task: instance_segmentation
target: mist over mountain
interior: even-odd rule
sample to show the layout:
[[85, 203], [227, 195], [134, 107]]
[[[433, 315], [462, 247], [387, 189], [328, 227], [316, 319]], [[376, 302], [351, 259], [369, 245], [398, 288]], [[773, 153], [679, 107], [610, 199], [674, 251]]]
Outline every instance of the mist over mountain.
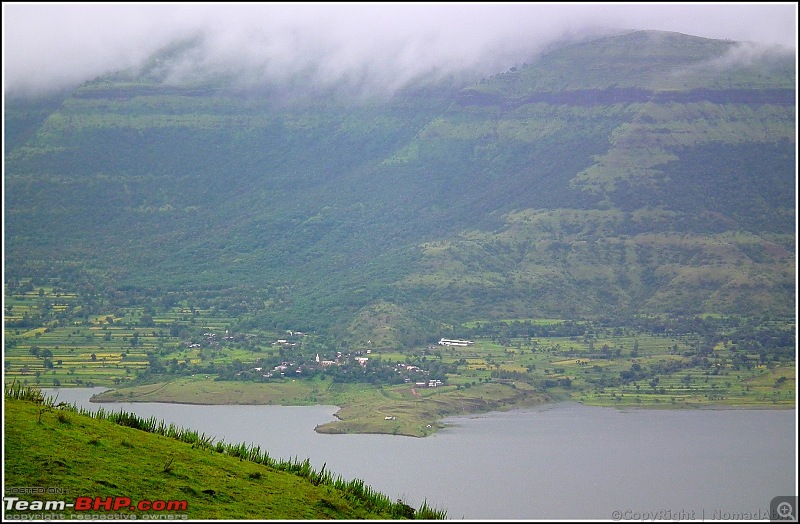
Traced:
[[796, 3], [752, 4], [627, 4], [449, 3], [272, 4], [268, 3], [130, 4], [38, 4], [7, 2], [3, 4], [4, 86], [5, 95], [34, 96], [73, 88], [90, 79], [116, 71], [141, 67], [156, 53], [177, 41], [196, 40], [194, 51], [173, 62], [167, 75], [172, 83], [220, 75], [245, 85], [275, 84], [301, 75], [310, 83], [326, 86], [347, 86], [371, 95], [389, 94], [420, 78], [477, 75], [478, 79], [529, 61], [540, 53], [579, 40], [613, 34], [632, 29], [652, 29], [796, 50]]
[[178, 294], [200, 300], [209, 296], [236, 296], [227, 306], [247, 325], [328, 330], [354, 343], [414, 344], [435, 335], [436, 327], [470, 320], [531, 317], [586, 318], [667, 315], [731, 314], [793, 317], [796, 298], [796, 62], [793, 50], [654, 30], [589, 37], [590, 32], [543, 52], [536, 48], [512, 67], [484, 72], [457, 66], [452, 55], [432, 55], [424, 64], [415, 60], [421, 52], [399, 45], [383, 56], [394, 63], [388, 70], [299, 38], [313, 59], [281, 61], [280, 47], [261, 63], [233, 59], [249, 52], [224, 35], [189, 34], [129, 67], [96, 77], [78, 87], [33, 98], [7, 97], [5, 117], [5, 278], [38, 279], [106, 294], [127, 293], [135, 300]]

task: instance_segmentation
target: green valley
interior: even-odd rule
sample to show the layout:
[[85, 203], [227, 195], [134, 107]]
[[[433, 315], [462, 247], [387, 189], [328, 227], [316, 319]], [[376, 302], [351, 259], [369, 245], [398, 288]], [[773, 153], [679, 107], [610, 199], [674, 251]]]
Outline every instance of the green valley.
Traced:
[[[140, 68], [104, 74], [72, 90], [39, 98], [6, 100], [5, 123], [4, 375], [29, 386], [113, 386], [104, 399], [272, 403], [331, 403], [341, 406], [340, 421], [319, 430], [427, 435], [447, 415], [569, 399], [591, 404], [657, 407], [706, 406], [794, 407], [796, 346], [796, 75], [794, 54], [778, 49], [759, 49], [758, 60], [737, 60], [751, 44], [658, 31], [634, 31], [561, 46], [487, 78], [415, 81], [390, 96], [359, 96], [302, 81], [243, 87], [221, 75], [175, 83], [169, 73], [203, 44], [192, 39], [166, 47]], [[468, 346], [439, 345], [442, 338], [471, 340]]]
[[[421, 345], [404, 347], [381, 344], [351, 347], [324, 335], [301, 332], [238, 331], [238, 323], [211, 301], [202, 308], [181, 301], [147, 309], [120, 305], [83, 317], [78, 297], [45, 288], [12, 294], [6, 333], [5, 376], [24, 385], [43, 387], [105, 386], [115, 388], [94, 398], [101, 402], [153, 401], [210, 404], [339, 405], [338, 421], [316, 428], [321, 432], [359, 432], [426, 436], [440, 427], [441, 419], [451, 415], [511, 408], [570, 399], [589, 404], [628, 407], [794, 407], [796, 391], [793, 324], [750, 320], [729, 316], [675, 319], [652, 317], [629, 319], [626, 326], [606, 325], [601, 322], [528, 319], [468, 322]], [[468, 337], [464, 345], [444, 345], [457, 337]]]

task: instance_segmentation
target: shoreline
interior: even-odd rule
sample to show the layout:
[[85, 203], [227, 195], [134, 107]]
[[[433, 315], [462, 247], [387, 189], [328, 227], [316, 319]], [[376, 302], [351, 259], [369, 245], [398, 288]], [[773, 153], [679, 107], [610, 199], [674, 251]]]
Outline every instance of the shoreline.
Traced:
[[441, 421], [451, 417], [466, 416], [555, 405], [564, 402], [572, 402], [586, 406], [614, 408], [618, 411], [665, 410], [773, 410], [796, 409], [796, 405], [764, 403], [734, 404], [696, 402], [666, 403], [639, 405], [613, 405], [587, 402], [574, 398], [548, 395], [534, 389], [520, 387], [510, 388], [502, 384], [484, 384], [467, 393], [453, 389], [419, 396], [399, 388], [366, 387], [352, 384], [345, 388], [346, 394], [319, 395], [314, 402], [306, 396], [289, 395], [279, 388], [265, 389], [261, 383], [213, 383], [214, 391], [198, 391], [205, 383], [197, 381], [172, 381], [135, 387], [133, 391], [121, 391], [110, 388], [92, 395], [88, 401], [93, 404], [136, 403], [155, 403], [209, 406], [230, 405], [299, 407], [324, 406], [337, 410], [332, 414], [336, 420], [318, 425], [313, 430], [321, 434], [384, 434], [422, 438], [433, 434], [447, 426]]
[[[558, 399], [550, 402], [546, 402], [540, 405], [551, 405], [563, 403], [574, 403], [592, 407], [602, 407], [615, 409], [619, 411], [658, 410], [742, 410], [773, 410], [796, 409], [796, 405], [753, 404], [749, 405], [708, 404], [696, 403], [698, 404], [655, 405], [638, 406], [628, 405], [619, 406], [595, 403], [590, 403], [573, 399]], [[93, 400], [94, 394], [88, 401], [93, 404], [146, 403], [156, 403], [201, 406], [234, 406], [238, 405], [247, 406], [301, 407], [334, 407], [338, 409], [343, 409], [340, 405], [322, 403], [316, 404], [294, 403], [277, 404], [273, 403], [245, 402], [199, 402], [168, 400], [138, 400], [134, 399], [116, 400]], [[512, 406], [505, 409], [498, 409], [490, 411], [507, 411], [517, 409], [530, 409], [530, 406]], [[473, 412], [464, 412], [463, 415], [478, 414], [486, 413], [488, 411], [477, 411]], [[80, 389], [78, 386], [68, 389]]]

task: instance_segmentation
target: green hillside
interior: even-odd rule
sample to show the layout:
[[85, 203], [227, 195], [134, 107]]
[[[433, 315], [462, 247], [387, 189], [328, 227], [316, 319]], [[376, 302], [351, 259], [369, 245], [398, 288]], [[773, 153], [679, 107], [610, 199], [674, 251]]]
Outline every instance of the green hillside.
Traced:
[[794, 319], [796, 300], [796, 82], [795, 57], [780, 52], [749, 53], [758, 60], [736, 60], [750, 45], [671, 33], [640, 31], [564, 47], [472, 85], [419, 84], [388, 98], [351, 98], [342, 93], [286, 88], [237, 89], [218, 78], [191, 86], [162, 83], [170, 63], [192, 49], [192, 42], [165, 51], [142, 70], [100, 77], [65, 95], [38, 102], [7, 100], [5, 171], [5, 270], [8, 283], [62, 288], [92, 298], [98, 304], [138, 304], [160, 309], [166, 296], [177, 293], [190, 301], [222, 303], [243, 328], [325, 330], [344, 343], [408, 346], [438, 339], [437, 329], [469, 321], [514, 318], [628, 318], [639, 315], [692, 316], [714, 314]]
[[[11, 396], [4, 400], [4, 483], [7, 495], [10, 488], [36, 486], [52, 488], [52, 493], [20, 493], [14, 502], [4, 498], [4, 518], [24, 519], [41, 514], [45, 504], [60, 501], [76, 505], [72, 508], [48, 507], [46, 514], [78, 519], [153, 518], [176, 520], [239, 519], [282, 520], [443, 518], [445, 512], [431, 509], [425, 504], [418, 510], [373, 491], [358, 480], [346, 481], [323, 470], [317, 471], [300, 461], [273, 461], [274, 465], [262, 463], [268, 453], [241, 445], [227, 446], [212, 442], [195, 432], [183, 430], [183, 438], [166, 436], [136, 428], [147, 426], [147, 422], [134, 416], [119, 419], [116, 424], [108, 419], [93, 418], [69, 408], [55, 407], [51, 401], [24, 400]], [[116, 508], [93, 507], [97, 499], [120, 505]], [[91, 498], [91, 510], [80, 500]], [[36, 511], [37, 500], [43, 505]]]

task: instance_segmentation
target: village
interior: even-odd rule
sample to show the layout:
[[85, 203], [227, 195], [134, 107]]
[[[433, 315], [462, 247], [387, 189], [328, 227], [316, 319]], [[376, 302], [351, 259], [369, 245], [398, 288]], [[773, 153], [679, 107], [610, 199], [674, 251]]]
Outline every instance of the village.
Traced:
[[[273, 350], [267, 352], [269, 356], [256, 358], [249, 366], [243, 363], [228, 366], [226, 370], [217, 370], [220, 380], [248, 380], [261, 381], [280, 380], [288, 378], [309, 378], [316, 375], [331, 376], [335, 382], [363, 382], [397, 384], [406, 383], [418, 388], [435, 388], [446, 384], [446, 373], [456, 370], [437, 361], [425, 362], [387, 362], [380, 357], [374, 358], [370, 348], [348, 352], [337, 351], [329, 353], [304, 351], [305, 332], [287, 331], [288, 337], [275, 340], [270, 344]], [[204, 349], [219, 350], [227, 346], [240, 344], [253, 347], [257, 335], [227, 332], [223, 335], [211, 332], [203, 333], [202, 340], [186, 342], [185, 347], [198, 350], [202, 356]], [[468, 341], [441, 339], [439, 345], [465, 345], [473, 343]], [[262, 352], [258, 347], [255, 354]]]

